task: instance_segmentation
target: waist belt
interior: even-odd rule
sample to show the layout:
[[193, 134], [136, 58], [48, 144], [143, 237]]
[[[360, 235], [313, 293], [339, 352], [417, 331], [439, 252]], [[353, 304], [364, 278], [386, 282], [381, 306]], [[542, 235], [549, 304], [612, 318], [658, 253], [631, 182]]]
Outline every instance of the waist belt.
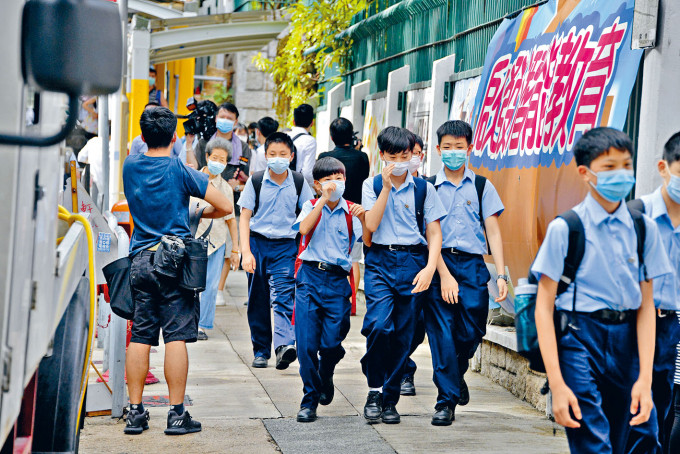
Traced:
[[312, 261], [303, 261], [303, 264], [307, 265], [320, 270], [344, 276], [348, 276], [350, 273], [340, 266], [322, 262]]
[[294, 241], [294, 239], [292, 238], [269, 238], [257, 232], [251, 230], [250, 233], [251, 237], [256, 237], [254, 238], [262, 239], [274, 242], [279, 242]]
[[392, 251], [409, 252], [427, 252], [427, 247], [421, 244], [411, 245], [385, 245], [374, 243], [369, 247], [373, 248]]
[[475, 258], [479, 258], [484, 257], [480, 254], [475, 254], [463, 251], [461, 251], [455, 248], [442, 248], [442, 252], [444, 252], [464, 257]]
[[617, 311], [609, 309], [603, 309], [598, 311], [588, 312], [575, 312], [578, 314], [609, 324], [621, 324], [632, 320], [637, 317], [637, 311], [635, 310]]
[[661, 318], [672, 316], [676, 316], [676, 311], [673, 310], [657, 309], [657, 315], [660, 319]]

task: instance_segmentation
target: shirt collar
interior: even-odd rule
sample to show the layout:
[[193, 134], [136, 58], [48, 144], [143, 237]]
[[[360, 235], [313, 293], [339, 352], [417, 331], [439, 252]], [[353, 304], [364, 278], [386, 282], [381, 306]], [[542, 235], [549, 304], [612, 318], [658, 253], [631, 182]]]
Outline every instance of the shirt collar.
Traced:
[[307, 130], [301, 127], [299, 127], [295, 126], [291, 128], [291, 134], [294, 136], [301, 133], [307, 133]]
[[662, 196], [661, 187], [659, 187], [649, 196], [649, 200], [651, 207], [650, 213], [647, 214], [654, 219], [665, 216], [668, 217], [668, 213], [666, 204]]
[[[445, 171], [444, 166], [442, 167], [436, 176], [435, 182], [435, 186], [439, 186], [445, 182], [449, 182], [448, 181]], [[462, 181], [469, 180], [474, 182], [475, 176], [474, 172], [468, 167], [466, 167]]]
[[404, 183], [399, 189], [400, 190], [409, 186], [410, 185], [415, 184], [414, 179], [410, 172], [407, 171], [407, 176]]
[[343, 210], [347, 213], [349, 213], [349, 209], [347, 201], [342, 196], [337, 206], [331, 211], [329, 206], [325, 203], [324, 208], [332, 213], [338, 210], [339, 209]]
[[[281, 185], [282, 187], [287, 185], [293, 181], [292, 172], [288, 168], [288, 173], [286, 178], [282, 184]], [[270, 169], [268, 168], [264, 171], [263, 180], [263, 181], [268, 180], [272, 182], [273, 184], [277, 184], [275, 182], [271, 180]]]
[[627, 227], [633, 227], [632, 218], [629, 213], [626, 203], [622, 201], [614, 213], [610, 214], [598, 203], [590, 193], [588, 193], [584, 202], [585, 209], [594, 223], [598, 225], [612, 218], [618, 220]]

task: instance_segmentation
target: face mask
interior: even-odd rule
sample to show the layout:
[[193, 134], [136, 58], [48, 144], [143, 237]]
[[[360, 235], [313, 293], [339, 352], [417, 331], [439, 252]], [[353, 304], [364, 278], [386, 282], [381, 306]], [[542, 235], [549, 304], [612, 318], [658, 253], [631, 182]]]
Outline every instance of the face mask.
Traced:
[[219, 132], [224, 133], [228, 133], [232, 131], [235, 122], [231, 120], [223, 118], [217, 118], [216, 121], [216, 126]]
[[324, 188], [330, 184], [330, 183], [334, 183], [336, 187], [329, 199], [331, 202], [335, 202], [339, 200], [343, 196], [345, 189], [345, 180], [332, 180], [334, 181], [329, 181], [322, 183], [322, 188]]
[[635, 184], [634, 172], [631, 170], [623, 169], [607, 171], [602, 171], [596, 173], [589, 169], [588, 170], [597, 177], [597, 186], [590, 182], [590, 185], [605, 199], [611, 202], [620, 202], [629, 194]]
[[395, 166], [392, 172], [392, 175], [396, 176], [400, 176], [407, 172], [409, 168], [410, 164], [410, 162], [409, 161], [405, 162], [397, 162], [385, 161], [385, 166], [390, 166], [388, 165], [394, 164]]
[[284, 173], [288, 169], [290, 162], [289, 158], [278, 157], [274, 158], [267, 158], [267, 164], [268, 168], [274, 173], [279, 175]]
[[155, 85], [155, 81], [156, 81], [155, 77], [149, 77], [149, 85], [150, 87]]
[[413, 156], [409, 163], [409, 172], [412, 173], [416, 172], [420, 166], [421, 162], [421, 157], [419, 156]]
[[669, 196], [675, 203], [680, 204], [680, 176], [671, 175], [670, 181], [666, 187], [667, 192]]
[[207, 161], [207, 165], [209, 172], [213, 175], [219, 175], [223, 172], [226, 167], [226, 164], [223, 164], [216, 161], [209, 160]]
[[246, 135], [237, 135], [238, 138], [242, 141], [246, 143], [248, 142], [248, 136]]
[[451, 170], [459, 170], [462, 166], [467, 164], [468, 159], [467, 150], [442, 150], [441, 158], [445, 166]]

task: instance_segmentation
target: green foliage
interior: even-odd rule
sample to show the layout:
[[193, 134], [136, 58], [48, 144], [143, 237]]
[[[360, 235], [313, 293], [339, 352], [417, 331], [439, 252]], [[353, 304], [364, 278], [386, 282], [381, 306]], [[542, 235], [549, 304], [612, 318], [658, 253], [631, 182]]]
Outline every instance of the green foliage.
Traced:
[[[351, 45], [351, 38], [336, 39], [335, 36], [349, 26], [354, 15], [367, 7], [373, 0], [318, 0], [310, 2], [298, 1], [284, 11], [290, 22], [290, 33], [279, 42], [276, 56], [272, 61], [259, 54], [253, 59], [259, 69], [271, 74], [276, 86], [274, 106], [278, 117], [288, 126], [292, 123], [292, 109], [302, 103], [308, 102], [318, 95], [319, 84], [328, 68], [336, 65], [342, 73], [347, 65], [347, 58]], [[302, 54], [309, 49], [318, 49], [318, 51]]]
[[227, 88], [227, 84], [220, 84], [215, 90], [210, 98], [215, 104], [220, 105], [226, 102], [234, 103], [233, 92], [231, 88]]

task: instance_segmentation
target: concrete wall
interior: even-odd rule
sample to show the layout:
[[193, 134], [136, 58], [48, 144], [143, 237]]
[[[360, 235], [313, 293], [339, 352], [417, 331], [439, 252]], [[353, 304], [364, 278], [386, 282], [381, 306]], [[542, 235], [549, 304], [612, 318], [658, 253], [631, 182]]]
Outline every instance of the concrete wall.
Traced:
[[[259, 70], [253, 63], [253, 57], [259, 52], [240, 52], [234, 55], [233, 61], [234, 69], [234, 80], [232, 89], [234, 96], [235, 104], [239, 110], [240, 114], [239, 120], [246, 125], [250, 122], [256, 121], [265, 116], [276, 118], [273, 106], [275, 85], [270, 75]], [[261, 51], [265, 57], [273, 58], [276, 54], [276, 41], [272, 43]]]
[[430, 112], [429, 138], [430, 136], [429, 154], [425, 171], [426, 174], [431, 176], [436, 174], [441, 169], [441, 159], [436, 150], [437, 140], [436, 130], [448, 119], [450, 103], [443, 102], [445, 83], [454, 75], [455, 61], [455, 55], [451, 55], [433, 62], [433, 72], [432, 83], [433, 97]]

